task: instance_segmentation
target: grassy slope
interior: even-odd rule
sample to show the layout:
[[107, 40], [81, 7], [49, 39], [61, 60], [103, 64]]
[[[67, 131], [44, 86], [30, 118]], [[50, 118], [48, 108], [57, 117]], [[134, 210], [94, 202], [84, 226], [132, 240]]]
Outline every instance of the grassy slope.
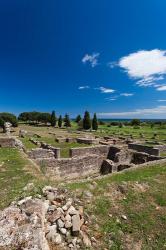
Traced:
[[[63, 184], [70, 190], [72, 194], [80, 199], [85, 208], [85, 211], [88, 217], [89, 224], [88, 228], [89, 234], [94, 236], [98, 240], [97, 249], [149, 249], [166, 249], [166, 184], [166, 166], [158, 165], [129, 171], [111, 175], [98, 180], [77, 183]], [[22, 156], [16, 149], [4, 149], [0, 148], [0, 177], [0, 208], [3, 208], [15, 199], [30, 194], [23, 192], [22, 188], [29, 182], [34, 182], [37, 188], [37, 193], [45, 184], [56, 185], [56, 182], [52, 183], [38, 175], [36, 175], [36, 171], [29, 161]], [[86, 198], [84, 192], [88, 190], [93, 194], [92, 198]], [[122, 219], [121, 215], [127, 215], [127, 220]]]
[[[95, 236], [98, 241], [98, 248], [101, 249], [150, 249], [166, 249], [166, 184], [166, 166], [155, 166], [151, 167], [142, 168], [105, 177], [96, 181], [95, 187], [93, 190], [93, 183], [88, 182], [82, 183], [72, 183], [67, 186], [71, 189], [84, 201], [86, 210], [90, 217], [91, 222], [89, 234]], [[83, 190], [89, 190], [93, 195], [92, 199], [90, 199], [90, 203], [86, 203], [88, 200], [83, 198], [82, 193]], [[122, 219], [122, 215], [127, 215], [127, 220]]]

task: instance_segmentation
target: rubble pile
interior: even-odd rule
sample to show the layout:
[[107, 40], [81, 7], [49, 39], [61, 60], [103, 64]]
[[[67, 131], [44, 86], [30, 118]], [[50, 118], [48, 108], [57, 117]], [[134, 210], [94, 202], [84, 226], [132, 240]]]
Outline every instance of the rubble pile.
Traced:
[[9, 249], [30, 250], [34, 250], [69, 249], [83, 249], [86, 247], [91, 247], [91, 241], [86, 230], [88, 222], [85, 218], [83, 206], [79, 206], [79, 201], [75, 203], [72, 198], [69, 198], [69, 195], [66, 190], [61, 190], [47, 186], [48, 187], [43, 188], [43, 196], [38, 195], [38, 198], [27, 197], [24, 199], [17, 202], [13, 202], [11, 206], [0, 212], [0, 249], [5, 250]]

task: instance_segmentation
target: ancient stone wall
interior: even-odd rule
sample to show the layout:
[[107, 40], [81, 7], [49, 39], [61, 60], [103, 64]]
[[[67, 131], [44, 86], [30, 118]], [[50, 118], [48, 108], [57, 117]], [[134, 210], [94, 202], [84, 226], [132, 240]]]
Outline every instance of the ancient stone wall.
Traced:
[[36, 163], [40, 166], [46, 175], [47, 176], [57, 178], [63, 178], [70, 179], [83, 176], [91, 175], [95, 173], [99, 173], [103, 160], [103, 157], [101, 156], [90, 154], [92, 155], [86, 155], [78, 157], [70, 158], [65, 158], [57, 159], [53, 158], [51, 159], [36, 159]]
[[56, 158], [60, 158], [60, 148], [57, 148], [43, 142], [41, 142], [41, 148], [45, 149], [49, 149], [50, 150], [54, 153], [54, 157]]
[[36, 149], [32, 149], [32, 150], [27, 152], [29, 158], [33, 159], [44, 158], [54, 158], [54, 154], [51, 150], [47, 149], [38, 148]]
[[99, 139], [91, 138], [77, 138], [77, 142], [80, 143], [91, 145], [92, 144], [99, 144]]
[[161, 153], [166, 152], [166, 144], [164, 145], [156, 145], [155, 148], [158, 148], [160, 152]]
[[4, 137], [2, 138], [0, 138], [0, 147], [15, 147], [15, 139], [14, 138], [10, 138], [6, 137], [7, 138]]
[[104, 145], [101, 145], [97, 146], [87, 147], [71, 148], [70, 151], [70, 157], [84, 156], [85, 155], [90, 154], [94, 154], [107, 158], [109, 152], [109, 148], [111, 147]]
[[156, 148], [149, 146], [139, 144], [131, 143], [129, 145], [128, 143], [128, 148], [134, 150], [141, 152], [143, 152], [147, 153], [151, 155], [154, 155], [159, 156], [160, 150], [157, 148]]

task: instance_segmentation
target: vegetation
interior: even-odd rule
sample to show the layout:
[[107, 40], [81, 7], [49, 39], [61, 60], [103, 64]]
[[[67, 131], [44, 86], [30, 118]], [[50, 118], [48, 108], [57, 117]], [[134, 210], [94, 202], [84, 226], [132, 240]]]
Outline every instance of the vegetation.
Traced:
[[91, 128], [91, 122], [90, 115], [88, 111], [85, 111], [84, 117], [83, 120], [83, 129], [87, 130]]
[[[82, 193], [82, 199], [86, 207], [85, 209], [91, 221], [89, 234], [94, 236], [98, 241], [97, 249], [102, 249], [155, 249], [165, 249], [166, 239], [166, 235], [162, 232], [165, 232], [166, 228], [166, 187], [164, 184], [166, 180], [166, 166], [161, 165], [135, 169], [129, 171], [111, 175], [98, 180], [86, 182], [71, 183], [66, 186], [75, 193], [78, 194]], [[92, 193], [92, 198], [88, 203], [83, 194], [88, 191]]]
[[54, 127], [56, 126], [57, 119], [55, 113], [55, 111], [52, 111], [52, 112], [50, 120], [51, 126]]
[[0, 126], [3, 127], [4, 122], [10, 122], [11, 123], [13, 127], [17, 127], [18, 125], [17, 117], [13, 114], [9, 113], [0, 113]]
[[58, 121], [58, 127], [61, 128], [62, 126], [62, 121], [63, 123], [62, 118], [62, 116], [60, 114]]
[[95, 112], [92, 122], [92, 128], [93, 130], [97, 130], [98, 128], [98, 122], [97, 117]]
[[67, 127], [71, 127], [71, 124], [70, 119], [68, 114], [66, 114], [64, 118], [64, 126]]
[[29, 123], [33, 123], [38, 124], [39, 122], [44, 123], [46, 124], [51, 122], [51, 114], [49, 113], [43, 112], [39, 112], [33, 111], [35, 112], [25, 112], [21, 113], [18, 117], [19, 120], [22, 121]]
[[81, 115], [78, 115], [75, 120], [76, 123], [79, 123], [80, 122], [82, 118], [81, 119]]

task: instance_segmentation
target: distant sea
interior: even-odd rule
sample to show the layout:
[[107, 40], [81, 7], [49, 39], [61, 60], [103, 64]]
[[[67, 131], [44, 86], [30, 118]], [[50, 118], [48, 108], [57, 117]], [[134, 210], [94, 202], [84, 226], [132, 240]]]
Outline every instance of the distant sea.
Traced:
[[[119, 118], [109, 119], [99, 118], [98, 120], [105, 122], [110, 122], [114, 121], [123, 122], [128, 122], [132, 120], [133, 119], [117, 119]], [[162, 122], [166, 122], [166, 119], [138, 119], [142, 122], [156, 122], [161, 121]]]

